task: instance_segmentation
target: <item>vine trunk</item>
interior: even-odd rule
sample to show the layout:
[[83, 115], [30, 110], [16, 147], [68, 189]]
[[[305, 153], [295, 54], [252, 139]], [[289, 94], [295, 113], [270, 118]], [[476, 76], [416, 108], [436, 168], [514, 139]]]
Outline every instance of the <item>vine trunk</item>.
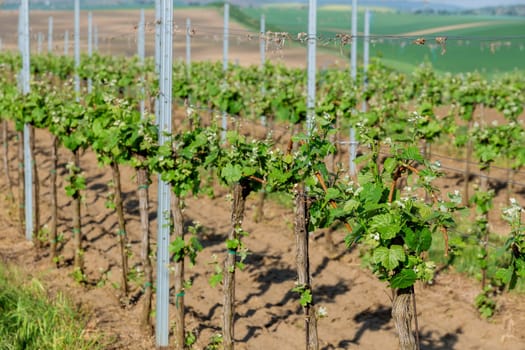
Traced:
[[412, 327], [412, 320], [415, 315], [412, 301], [413, 295], [413, 291], [412, 286], [408, 288], [398, 289], [393, 289], [393, 295], [392, 316], [399, 338], [400, 350], [418, 350], [417, 344]]

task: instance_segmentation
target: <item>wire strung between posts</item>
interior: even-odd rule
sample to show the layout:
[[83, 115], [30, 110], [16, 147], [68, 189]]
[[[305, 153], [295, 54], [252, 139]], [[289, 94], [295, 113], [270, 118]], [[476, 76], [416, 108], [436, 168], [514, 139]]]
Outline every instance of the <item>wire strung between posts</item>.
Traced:
[[[378, 34], [368, 35], [360, 34], [352, 36], [350, 32], [344, 31], [325, 30], [335, 34], [331, 35], [321, 34], [316, 35], [317, 40], [323, 42], [340, 42], [344, 44], [351, 44], [352, 38], [369, 40], [373, 42], [386, 39], [399, 40], [413, 40], [415, 44], [421, 45], [430, 40], [435, 40], [440, 41], [444, 38], [448, 41], [490, 41], [513, 40], [525, 40], [525, 34], [515, 35], [489, 36], [453, 35], [433, 34], [418, 35], [416, 34]], [[233, 28], [229, 28], [229, 32], [228, 37], [236, 37], [240, 36], [249, 39], [271, 40], [277, 37], [291, 41], [305, 44], [308, 38], [306, 32], [294, 31], [286, 32], [268, 31], [261, 33], [253, 30]], [[192, 37], [200, 33], [216, 35], [224, 37], [223, 26], [193, 25], [191, 31]], [[130, 26], [132, 30], [122, 34], [114, 35], [110, 36], [109, 39], [115, 38], [136, 37], [138, 30], [138, 23]], [[173, 30], [174, 36], [181, 34], [186, 34], [186, 28], [185, 23], [173, 22]], [[147, 21], [144, 26], [146, 33], [154, 33], [155, 29], [156, 21]], [[64, 38], [64, 34], [54, 34], [52, 38]], [[36, 40], [38, 33], [31, 31], [31, 37]], [[14, 32], [11, 36], [3, 34], [3, 38], [10, 37], [18, 37]]]

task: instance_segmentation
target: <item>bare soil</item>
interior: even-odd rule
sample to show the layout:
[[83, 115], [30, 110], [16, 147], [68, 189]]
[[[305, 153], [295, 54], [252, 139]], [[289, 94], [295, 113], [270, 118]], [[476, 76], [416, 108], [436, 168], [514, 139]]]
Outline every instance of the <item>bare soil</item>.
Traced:
[[[59, 206], [60, 230], [66, 238], [62, 248], [64, 262], [59, 270], [50, 263], [46, 251], [37, 251], [18, 231], [16, 201], [6, 196], [0, 200], [0, 257], [4, 263], [13, 264], [45, 282], [51, 296], [59, 291], [66, 292], [89, 316], [86, 334], [103, 333], [108, 341], [107, 349], [153, 349], [154, 339], [139, 328], [139, 317], [142, 299], [121, 307], [116, 287], [111, 284], [118, 282], [120, 273], [116, 215], [105, 207], [111, 176], [109, 170], [98, 166], [94, 154], [88, 150], [81, 158], [82, 168], [87, 178], [88, 189], [82, 209], [82, 222], [85, 235], [85, 258], [89, 285], [79, 286], [71, 276], [72, 268], [69, 263], [73, 257], [71, 225], [72, 210], [69, 199], [60, 189]], [[291, 292], [296, 280], [294, 242], [292, 234], [293, 211], [273, 202], [266, 203], [264, 220], [256, 225], [253, 220], [257, 195], [249, 197], [244, 229], [250, 233], [245, 242], [250, 251], [245, 271], [238, 272], [236, 333], [237, 349], [274, 349], [291, 350], [304, 348], [303, 321], [296, 295]], [[319, 321], [319, 334], [322, 349], [397, 349], [397, 336], [390, 316], [392, 296], [386, 285], [360, 266], [359, 251], [346, 249], [343, 240], [345, 231], [337, 231], [334, 236], [335, 252], [327, 248], [324, 232], [314, 232], [311, 236], [311, 267], [315, 299], [318, 305], [326, 307], [328, 316]], [[473, 299], [480, 291], [479, 283], [451, 271], [439, 274], [432, 286], [416, 284], [418, 318], [423, 350], [459, 349], [501, 349], [516, 350], [525, 348], [525, 302], [521, 295], [508, 294], [498, 297], [498, 314], [489, 321], [481, 319], [473, 306]], [[198, 334], [195, 349], [204, 349], [212, 335], [220, 332], [222, 295], [220, 286], [212, 289], [207, 282], [214, 270], [213, 261], [222, 262], [226, 252], [224, 241], [230, 222], [230, 204], [227, 198], [227, 189], [219, 189], [214, 199], [206, 197], [188, 198], [184, 212], [188, 225], [198, 223], [202, 225], [200, 237], [205, 249], [199, 256], [196, 266], [188, 269], [187, 276], [194, 284], [186, 293], [187, 329]], [[132, 253], [130, 267], [140, 267], [138, 202], [134, 172], [125, 166], [122, 170], [124, 196]], [[107, 35], [131, 37], [138, 17], [137, 11], [115, 13], [107, 11], [93, 14], [102, 38]], [[49, 200], [49, 181], [51, 137], [44, 131], [37, 131], [38, 153], [36, 159], [41, 175], [42, 222], [47, 225], [50, 221]], [[201, 10], [191, 13], [196, 24], [200, 19], [207, 27], [222, 26], [220, 15]], [[252, 48], [239, 44], [239, 61], [258, 64], [258, 43]], [[195, 59], [221, 59], [220, 42], [212, 46], [201, 48], [201, 56], [195, 51]], [[301, 49], [283, 50], [286, 63], [301, 65], [305, 63]], [[66, 174], [65, 164], [73, 158], [62, 148], [60, 155], [59, 188], [63, 188]], [[11, 124], [10, 160], [12, 177], [16, 180], [16, 142]], [[156, 217], [156, 181], [154, 177], [150, 190], [152, 220]], [[48, 12], [34, 16], [34, 30], [44, 30]], [[4, 24], [16, 17], [14, 13], [0, 13], [0, 33], [4, 33]], [[451, 176], [445, 184], [452, 190], [462, 184]], [[139, 295], [141, 281], [139, 277], [131, 283], [134, 294]], [[60, 13], [55, 13], [55, 26], [72, 24], [70, 17], [62, 22], [58, 20]], [[0, 177], [0, 190], [7, 194], [5, 177]], [[260, 132], [260, 128], [246, 124], [247, 129]], [[124, 41], [119, 44], [122, 51], [128, 44]], [[153, 220], [152, 229], [155, 238], [156, 224]], [[175, 296], [170, 308], [175, 309]], [[110, 52], [118, 46], [113, 42]], [[40, 19], [41, 29], [36, 28]]]

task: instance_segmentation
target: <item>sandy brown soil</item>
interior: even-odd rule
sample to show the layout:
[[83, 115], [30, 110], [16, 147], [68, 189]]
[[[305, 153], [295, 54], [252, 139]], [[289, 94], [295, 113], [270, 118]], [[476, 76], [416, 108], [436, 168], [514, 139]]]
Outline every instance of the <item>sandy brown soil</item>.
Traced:
[[[141, 331], [138, 322], [142, 299], [124, 308], [119, 307], [118, 292], [111, 284], [119, 280], [119, 270], [116, 215], [104, 205], [109, 190], [110, 172], [97, 166], [95, 156], [88, 152], [82, 156], [82, 167], [87, 177], [88, 190], [83, 208], [87, 274], [92, 285], [87, 287], [78, 286], [69, 275], [72, 271], [70, 265], [56, 270], [49, 262], [45, 251], [36, 251], [17, 230], [16, 203], [8, 199], [0, 198], [0, 256], [2, 261], [16, 265], [46, 282], [51, 295], [59, 290], [66, 292], [80, 306], [87, 310], [90, 318], [86, 333], [102, 332], [111, 340], [108, 349], [154, 349], [154, 341]], [[303, 348], [303, 320], [296, 297], [291, 291], [296, 279], [292, 229], [292, 211], [271, 202], [267, 203], [264, 221], [258, 225], [253, 222], [255, 196], [249, 199], [244, 227], [251, 235], [244, 240], [250, 251], [246, 269], [238, 274], [236, 337], [239, 349], [270, 349], [293, 350]], [[318, 305], [326, 307], [329, 316], [319, 321], [319, 336], [323, 349], [397, 349], [397, 337], [390, 315], [390, 294], [386, 286], [360, 267], [359, 251], [348, 251], [344, 246], [343, 239], [345, 232], [335, 233], [336, 253], [327, 250], [323, 233], [312, 233], [311, 267], [315, 297]], [[418, 315], [421, 332], [422, 350], [503, 349], [516, 350], [525, 348], [525, 304], [521, 296], [505, 295], [498, 299], [499, 307], [497, 316], [489, 321], [481, 320], [472, 304], [473, 298], [479, 291], [479, 283], [453, 273], [441, 273], [432, 286], [416, 285]], [[214, 200], [204, 197], [188, 199], [185, 214], [188, 223], [202, 223], [201, 239], [205, 247], [195, 267], [188, 269], [187, 278], [192, 278], [193, 286], [186, 294], [188, 330], [199, 335], [194, 349], [203, 349], [212, 335], [221, 331], [221, 288], [210, 289], [207, 280], [213, 271], [214, 254], [220, 263], [225, 255], [224, 240], [230, 220], [227, 190], [222, 188]], [[134, 25], [138, 18], [138, 12], [125, 13], [95, 12], [94, 17], [102, 37], [117, 36], [124, 32], [124, 40], [100, 41], [101, 52], [110, 53], [129, 48], [129, 53], [134, 51]], [[125, 167], [122, 172], [130, 238], [132, 249], [131, 266], [139, 266], [139, 228], [135, 179], [131, 170]], [[49, 224], [49, 151], [51, 142], [48, 133], [38, 131], [37, 136], [38, 153], [36, 160], [41, 173], [42, 221]], [[62, 253], [66, 262], [73, 257], [71, 237], [71, 202], [60, 190], [60, 230], [66, 238]], [[245, 42], [237, 46], [231, 44], [231, 58], [239, 57], [240, 62], [258, 63], [258, 43], [249, 48]], [[194, 59], [221, 59], [221, 41], [213, 41], [199, 48], [195, 42]], [[205, 10], [192, 18], [199, 33], [198, 21], [208, 27], [221, 27], [220, 17]], [[305, 52], [301, 48], [282, 50], [287, 64], [303, 65]], [[71, 158], [67, 151], [61, 149], [60, 158], [59, 186], [63, 188], [66, 171], [65, 164]], [[0, 13], [0, 32], [4, 34], [6, 22], [13, 30], [16, 26], [14, 13]], [[16, 156], [15, 141], [13, 136], [10, 145], [11, 175], [16, 178]], [[45, 29], [48, 12], [34, 18], [33, 31]], [[156, 179], [150, 188], [152, 201], [151, 217], [156, 218]], [[451, 190], [462, 184], [452, 177], [447, 184]], [[0, 177], [0, 190], [6, 194], [5, 177]], [[71, 24], [69, 17], [60, 22], [56, 13], [55, 23]], [[137, 291], [141, 283], [138, 279], [131, 286]], [[156, 228], [154, 220], [151, 228], [155, 237]], [[105, 280], [103, 287], [94, 285]], [[183, 21], [187, 13], [178, 18]]]

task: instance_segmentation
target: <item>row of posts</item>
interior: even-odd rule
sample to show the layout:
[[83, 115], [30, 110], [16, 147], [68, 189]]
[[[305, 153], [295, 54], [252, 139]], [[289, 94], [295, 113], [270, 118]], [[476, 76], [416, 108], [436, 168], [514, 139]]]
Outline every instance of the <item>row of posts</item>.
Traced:
[[[159, 141], [161, 145], [167, 141], [166, 135], [171, 134], [172, 128], [171, 122], [173, 47], [173, 2], [169, 0], [155, 0], [156, 29], [155, 34], [155, 63], [156, 71], [159, 76], [159, 94], [157, 98], [155, 111], [159, 130]], [[157, 348], [163, 349], [168, 347], [169, 329], [169, 248], [170, 226], [170, 186], [159, 177], [158, 186], [157, 268], [156, 342]], [[312, 131], [315, 113], [316, 93], [316, 51], [317, 29], [317, 0], [309, 0], [307, 70], [307, 118], [306, 129], [308, 133]], [[28, 0], [22, 0], [20, 9], [19, 28], [19, 46], [23, 61], [23, 67], [20, 76], [20, 86], [23, 93], [29, 93], [29, 15]], [[33, 232], [32, 203], [32, 180], [29, 125], [25, 124], [24, 129], [25, 208], [26, 238], [31, 241]], [[357, 70], [357, 0], [352, 0], [352, 18], [351, 77], [356, 80]], [[74, 53], [76, 67], [80, 66], [80, 11], [79, 0], [75, 0], [74, 13], [74, 38], [75, 42]], [[229, 3], [225, 1], [224, 13], [223, 70], [228, 71]], [[142, 63], [145, 55], [145, 29], [144, 10], [141, 10], [138, 30], [137, 51]], [[364, 58], [365, 90], [366, 88], [366, 75], [369, 57], [369, 36], [370, 14], [368, 8], [365, 13]], [[92, 13], [88, 13], [88, 56], [93, 53], [93, 40], [97, 51], [98, 41], [97, 26], [93, 35]], [[350, 176], [356, 176], [355, 159], [357, 147], [354, 127], [350, 133]], [[186, 20], [186, 59], [189, 70], [191, 62], [191, 20]], [[48, 29], [48, 51], [52, 52], [53, 40], [53, 18], [49, 16]], [[260, 44], [261, 66], [264, 67], [265, 59], [265, 40], [262, 34]], [[78, 102], [80, 98], [80, 80], [78, 74], [75, 74], [75, 89]], [[69, 33], [67, 30], [64, 36], [64, 54], [68, 55]], [[222, 116], [223, 140], [227, 126], [227, 116], [224, 111]], [[265, 34], [265, 18], [263, 14], [260, 21], [260, 33]], [[43, 38], [39, 33], [38, 52], [41, 51]], [[144, 101], [140, 101], [141, 114], [144, 115]], [[366, 102], [363, 102], [362, 111], [366, 111]], [[91, 81], [89, 81], [87, 90], [91, 91]]]
[[[90, 54], [94, 51], [98, 51], [98, 26], [93, 26], [92, 12], [88, 12], [88, 54]], [[48, 20], [47, 50], [49, 53], [53, 52], [54, 37], [53, 21], [53, 17], [49, 15]], [[37, 32], [37, 53], [40, 54], [43, 52], [44, 36], [43, 32]], [[69, 31], [65, 30], [63, 38], [64, 44], [64, 55], [68, 56], [69, 52]], [[0, 37], [0, 52], [3, 47], [3, 43]]]

